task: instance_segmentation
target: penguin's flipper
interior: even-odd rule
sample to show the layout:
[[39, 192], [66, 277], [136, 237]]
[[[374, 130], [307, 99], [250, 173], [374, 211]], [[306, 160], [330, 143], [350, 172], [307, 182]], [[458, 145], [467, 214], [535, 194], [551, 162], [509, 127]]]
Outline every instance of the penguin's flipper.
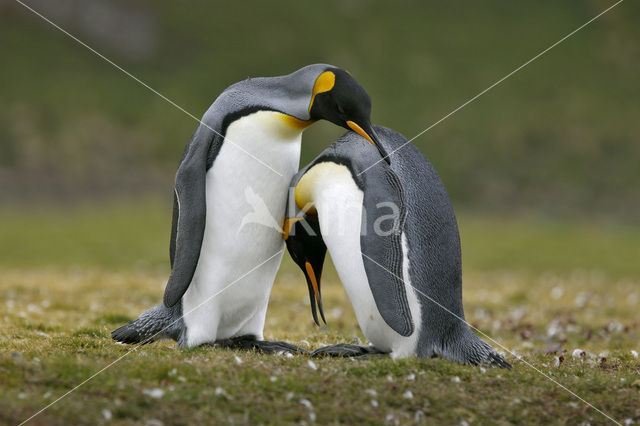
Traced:
[[361, 235], [361, 248], [365, 271], [377, 307], [382, 317], [389, 326], [403, 337], [413, 334], [414, 326], [403, 279], [403, 259], [402, 232], [406, 215], [406, 205], [400, 180], [386, 163], [380, 162], [361, 175], [364, 181], [363, 218], [363, 231]]
[[186, 148], [176, 175], [174, 193], [174, 208], [170, 248], [170, 254], [172, 270], [165, 290], [164, 299], [165, 306], [172, 307], [181, 299], [191, 282], [199, 259], [206, 221], [206, 191], [205, 184], [207, 164], [213, 149], [215, 157], [219, 151], [221, 142], [215, 143], [216, 138], [214, 132], [201, 124], [196, 130]]

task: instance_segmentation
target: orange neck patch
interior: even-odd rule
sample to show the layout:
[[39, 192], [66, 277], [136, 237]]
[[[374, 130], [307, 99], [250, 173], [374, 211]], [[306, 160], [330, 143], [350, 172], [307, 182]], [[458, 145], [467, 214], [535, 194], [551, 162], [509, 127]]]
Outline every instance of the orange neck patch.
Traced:
[[295, 129], [304, 130], [315, 122], [314, 120], [301, 120], [295, 117], [286, 114], [282, 114], [281, 117], [284, 122], [291, 127]]

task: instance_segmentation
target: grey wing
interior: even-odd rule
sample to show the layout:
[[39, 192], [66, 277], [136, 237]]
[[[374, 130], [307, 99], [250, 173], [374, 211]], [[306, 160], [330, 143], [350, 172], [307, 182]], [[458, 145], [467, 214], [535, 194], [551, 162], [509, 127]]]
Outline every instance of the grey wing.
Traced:
[[363, 232], [361, 236], [361, 247], [365, 270], [376, 305], [382, 317], [391, 328], [404, 337], [413, 334], [414, 327], [403, 280], [403, 261], [402, 232], [406, 215], [406, 207], [402, 187], [398, 177], [385, 162], [381, 162], [363, 174], [366, 181], [364, 185], [363, 216]]
[[205, 183], [207, 164], [207, 160], [211, 155], [211, 150], [216, 156], [222, 143], [222, 138], [217, 136], [213, 131], [205, 126], [199, 125], [188, 144], [177, 172], [175, 180], [174, 197], [174, 206], [170, 250], [170, 255], [172, 270], [164, 293], [164, 304], [168, 307], [174, 306], [182, 297], [191, 283], [198, 261], [204, 234], [206, 219], [206, 190]]

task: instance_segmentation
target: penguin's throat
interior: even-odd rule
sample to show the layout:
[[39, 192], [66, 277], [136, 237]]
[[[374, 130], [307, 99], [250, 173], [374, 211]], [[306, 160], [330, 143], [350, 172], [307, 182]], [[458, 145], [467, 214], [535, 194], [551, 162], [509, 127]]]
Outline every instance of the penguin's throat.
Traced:
[[341, 183], [347, 180], [352, 180], [351, 173], [346, 166], [332, 162], [320, 162], [311, 167], [300, 179], [297, 184], [294, 191], [294, 195], [297, 206], [308, 214], [317, 215], [316, 203], [322, 197], [324, 192], [336, 183]]
[[315, 123], [315, 120], [302, 120], [290, 115], [280, 113], [280, 118], [286, 126], [299, 131], [303, 131], [308, 127]]

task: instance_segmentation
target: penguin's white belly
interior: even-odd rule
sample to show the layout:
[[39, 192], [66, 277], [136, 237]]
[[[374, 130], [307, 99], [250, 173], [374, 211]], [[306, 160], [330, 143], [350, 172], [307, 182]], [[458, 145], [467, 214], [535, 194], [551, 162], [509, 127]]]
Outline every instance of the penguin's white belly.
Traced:
[[[183, 298], [183, 315], [187, 333], [187, 345], [192, 346], [235, 336], [252, 334], [261, 340], [269, 294], [285, 247], [279, 229], [283, 221], [289, 183], [299, 164], [301, 130], [292, 128], [282, 120], [282, 113], [261, 111], [234, 121], [227, 129], [225, 142], [206, 176], [206, 224], [201, 252], [193, 279]], [[281, 176], [257, 161], [254, 157], [267, 164]]]
[[406, 337], [402, 336], [389, 327], [380, 314], [371, 291], [364, 266], [360, 238], [362, 220], [363, 192], [358, 188], [346, 166], [337, 166], [330, 175], [319, 181], [315, 196], [322, 236], [353, 307], [360, 327], [366, 338], [378, 349], [390, 352], [393, 359], [415, 355], [419, 327], [420, 311], [414, 291], [410, 284], [408, 273], [408, 261], [405, 250], [405, 264], [404, 279], [415, 328], [413, 335]]

